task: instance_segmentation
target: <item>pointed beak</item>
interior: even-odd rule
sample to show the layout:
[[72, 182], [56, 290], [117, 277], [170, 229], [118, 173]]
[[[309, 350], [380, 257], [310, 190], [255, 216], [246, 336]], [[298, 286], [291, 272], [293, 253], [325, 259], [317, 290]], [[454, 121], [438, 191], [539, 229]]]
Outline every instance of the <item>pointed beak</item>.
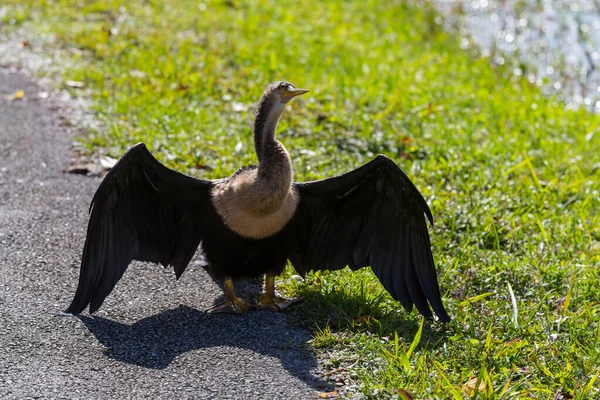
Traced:
[[282, 97], [283, 102], [286, 103], [290, 100], [295, 97], [306, 93], [310, 91], [311, 90], [306, 89], [295, 88], [288, 90], [288, 93]]
[[304, 94], [310, 91], [311, 90], [305, 89], [295, 88], [289, 91], [292, 97], [293, 97]]

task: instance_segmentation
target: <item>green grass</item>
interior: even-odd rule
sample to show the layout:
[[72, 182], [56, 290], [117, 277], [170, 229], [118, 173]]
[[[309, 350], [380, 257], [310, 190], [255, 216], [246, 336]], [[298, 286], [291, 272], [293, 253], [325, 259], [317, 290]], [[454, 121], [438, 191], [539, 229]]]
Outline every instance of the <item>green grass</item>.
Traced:
[[[322, 273], [298, 282], [290, 268], [279, 284], [286, 293], [305, 296], [308, 300], [290, 316], [314, 332], [313, 343], [332, 378], [369, 398], [390, 398], [403, 388], [418, 398], [464, 398], [466, 382], [486, 389], [472, 392], [471, 398], [553, 398], [557, 389], [576, 395], [578, 399], [600, 397], [600, 239], [600, 117], [583, 111], [567, 111], [555, 99], [542, 97], [536, 87], [481, 58], [460, 50], [457, 38], [444, 32], [434, 21], [436, 14], [424, 3], [393, 1], [260, 1], [154, 1], [79, 0], [33, 1], [7, 0], [0, 15], [7, 30], [26, 22], [40, 32], [53, 32], [75, 66], [65, 72], [63, 79], [83, 81], [106, 128], [81, 139], [91, 152], [103, 148], [117, 158], [134, 142], [144, 141], [158, 158], [172, 167], [207, 179], [232, 174], [240, 165], [256, 162], [251, 141], [251, 122], [255, 103], [268, 83], [282, 78], [313, 91], [288, 107], [281, 122], [279, 137], [292, 154], [297, 180], [328, 177], [356, 167], [381, 152], [395, 159], [427, 197], [437, 222], [431, 233], [444, 301], [454, 319], [452, 325], [426, 324], [418, 335], [421, 319], [415, 312], [408, 314], [384, 292], [371, 271]], [[516, 311], [511, 302], [509, 284], [514, 292]], [[34, 52], [43, 47], [31, 37]]]

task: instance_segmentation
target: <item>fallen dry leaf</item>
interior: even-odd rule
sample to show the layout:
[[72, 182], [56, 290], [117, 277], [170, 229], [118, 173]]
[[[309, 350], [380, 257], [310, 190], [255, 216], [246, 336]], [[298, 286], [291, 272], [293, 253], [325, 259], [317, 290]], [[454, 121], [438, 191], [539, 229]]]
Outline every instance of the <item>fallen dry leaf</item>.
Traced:
[[102, 171], [102, 167], [96, 164], [89, 162], [91, 163], [79, 163], [71, 165], [67, 167], [66, 172], [71, 174], [88, 175], [99, 175]]
[[23, 90], [17, 90], [17, 91], [10, 95], [5, 96], [3, 97], [7, 100], [18, 100], [23, 98], [25, 93], [24, 92]]
[[[478, 378], [476, 377], [472, 377], [468, 382], [464, 384], [462, 388], [464, 393], [470, 396], [473, 392], [477, 383]], [[481, 380], [477, 389], [478, 392], [483, 392], [485, 389], [485, 383]]]
[[100, 158], [100, 164], [103, 168], [108, 170], [113, 168], [114, 166], [118, 161], [118, 160], [108, 156], [104, 156]]
[[237, 102], [232, 102], [232, 107], [235, 112], [244, 112], [248, 110], [248, 106], [245, 105], [245, 104]]
[[531, 369], [528, 367], [521, 367], [517, 368], [517, 370], [518, 373], [527, 374], [531, 373]]
[[335, 382], [336, 386], [344, 386], [346, 383], [346, 381], [341, 377], [336, 377]]
[[145, 78], [147, 74], [137, 69], [132, 69], [131, 71], [130, 69], [130, 74], [132, 77], [139, 78]]
[[65, 80], [65, 85], [71, 87], [76, 88], [80, 88], [84, 87], [84, 83], [80, 81], [67, 80], [66, 82]]
[[338, 396], [337, 390], [335, 390], [331, 392], [324, 392], [319, 394], [319, 398], [328, 399], [334, 398]]
[[353, 320], [357, 324], [367, 324], [371, 322], [371, 321], [375, 319], [370, 315], [363, 315]]
[[30, 43], [26, 40], [25, 40], [21, 42], [22, 46], [23, 47], [30, 47]]
[[397, 392], [399, 394], [399, 398], [405, 400], [414, 400], [414, 397], [408, 392], [404, 389], [398, 389]]
[[512, 344], [520, 341], [521, 339], [521, 337], [519, 337], [514, 339], [513, 339], [506, 343], [506, 346], [508, 346]]
[[331, 371], [324, 373], [324, 376], [334, 375], [352, 368], [357, 365], [357, 364], [360, 360], [361, 359], [357, 359], [353, 364], [346, 367], [341, 367]]
[[404, 152], [402, 152], [401, 155], [402, 158], [411, 161], [409, 160], [413, 160], [413, 156], [411, 154]]
[[567, 392], [565, 392], [561, 389], [562, 390], [559, 390], [555, 393], [554, 400], [563, 400], [572, 399], [574, 398], [573, 395], [572, 395]]
[[196, 163], [194, 166], [195, 169], [204, 170], [212, 171], [214, 169], [210, 166], [205, 164]]

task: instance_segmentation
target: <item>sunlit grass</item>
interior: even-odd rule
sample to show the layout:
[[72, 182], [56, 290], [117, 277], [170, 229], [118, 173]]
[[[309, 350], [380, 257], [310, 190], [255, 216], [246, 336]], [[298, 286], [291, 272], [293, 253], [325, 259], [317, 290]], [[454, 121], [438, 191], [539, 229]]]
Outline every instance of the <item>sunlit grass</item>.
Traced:
[[[53, 32], [76, 65], [64, 73], [64, 80], [83, 81], [106, 128], [83, 139], [91, 151], [104, 148], [116, 158], [135, 142], [144, 141], [163, 163], [203, 178], [222, 177], [256, 160], [251, 140], [251, 123], [255, 103], [268, 83], [283, 78], [312, 91], [287, 109], [280, 126], [279, 138], [291, 152], [297, 180], [326, 177], [352, 169], [381, 152], [393, 158], [412, 177], [431, 205], [437, 223], [432, 230], [434, 252], [445, 302], [455, 320], [450, 325], [425, 324], [418, 344], [409, 352], [422, 320], [416, 313], [407, 314], [383, 290], [370, 271], [322, 273], [299, 282], [289, 269], [281, 281], [283, 291], [308, 298], [292, 315], [296, 322], [314, 331], [314, 345], [334, 378], [372, 398], [389, 398], [403, 388], [419, 398], [463, 398], [471, 387], [483, 387], [476, 395], [485, 398], [552, 398], [559, 388], [584, 399], [600, 396], [597, 376], [600, 371], [600, 117], [581, 111], [567, 111], [555, 100], [542, 97], [537, 87], [459, 49], [457, 39], [443, 32], [435, 20], [436, 14], [427, 5], [398, 1], [206, 1], [8, 1], [1, 21], [19, 24], [28, 21], [40, 32]], [[508, 284], [514, 292], [517, 309], [513, 310]]]

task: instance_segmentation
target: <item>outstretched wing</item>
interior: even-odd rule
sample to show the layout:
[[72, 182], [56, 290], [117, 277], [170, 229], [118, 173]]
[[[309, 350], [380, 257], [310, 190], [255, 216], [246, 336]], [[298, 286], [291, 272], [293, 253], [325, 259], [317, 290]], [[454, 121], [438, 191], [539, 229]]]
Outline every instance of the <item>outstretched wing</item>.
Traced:
[[78, 287], [74, 298], [66, 313], [78, 314], [90, 304], [90, 314], [97, 310], [122, 276], [132, 260], [148, 261], [173, 266], [178, 277], [182, 274], [196, 250], [202, 238], [202, 214], [209, 211], [211, 182], [195, 179], [176, 172], [164, 166], [154, 158], [142, 142], [131, 148], [108, 173], [97, 190], [90, 207], [91, 212], [82, 259]]
[[353, 171], [338, 177], [319, 181], [294, 184], [300, 195], [300, 202], [294, 218], [294, 249], [289, 259], [299, 273], [304, 273], [310, 270], [335, 270], [348, 266], [354, 270], [370, 265], [376, 275], [387, 291], [410, 312], [414, 303], [421, 314], [428, 318], [432, 317], [428, 302], [442, 321], [447, 323], [450, 319], [442, 304], [425, 216], [433, 223], [431, 211], [420, 193], [403, 171], [390, 158], [380, 155], [369, 163]]

